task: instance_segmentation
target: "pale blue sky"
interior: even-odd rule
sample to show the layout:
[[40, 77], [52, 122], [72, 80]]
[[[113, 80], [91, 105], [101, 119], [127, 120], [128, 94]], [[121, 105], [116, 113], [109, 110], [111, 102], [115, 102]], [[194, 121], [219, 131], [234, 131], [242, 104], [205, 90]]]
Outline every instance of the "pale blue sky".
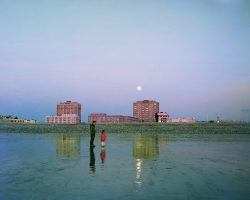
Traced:
[[[28, 0], [20, 1], [0, 1], [0, 115], [13, 114], [18, 117], [27, 119], [34, 118], [44, 123], [46, 115], [56, 115], [56, 103], [69, 100], [78, 102], [82, 104], [82, 121], [87, 122], [87, 116], [91, 113], [105, 113], [109, 115], [133, 115], [132, 108], [133, 102], [140, 100], [157, 100], [160, 104], [160, 111], [169, 113], [171, 118], [184, 117], [194, 117], [200, 120], [215, 119], [218, 115], [221, 119], [250, 121], [250, 0], [188, 0], [142, 1], [138, 0], [116, 1], [85, 1], [81, 0], [35, 1]], [[139, 85], [143, 88], [140, 92], [136, 90]]]

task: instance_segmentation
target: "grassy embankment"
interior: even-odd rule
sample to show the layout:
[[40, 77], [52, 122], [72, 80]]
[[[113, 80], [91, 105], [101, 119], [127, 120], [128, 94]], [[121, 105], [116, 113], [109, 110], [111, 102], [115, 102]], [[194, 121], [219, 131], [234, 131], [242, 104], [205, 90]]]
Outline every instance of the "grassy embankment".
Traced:
[[[115, 123], [111, 124], [96, 124], [96, 130], [99, 134], [103, 128], [108, 133], [159, 133], [157, 134], [166, 133], [191, 134], [195, 133], [196, 134], [250, 134], [250, 124], [228, 124], [206, 123]], [[9, 123], [0, 123], [0, 133], [6, 132], [19, 133], [89, 133], [89, 124], [78, 124], [74, 125], [64, 124], [31, 124]]]

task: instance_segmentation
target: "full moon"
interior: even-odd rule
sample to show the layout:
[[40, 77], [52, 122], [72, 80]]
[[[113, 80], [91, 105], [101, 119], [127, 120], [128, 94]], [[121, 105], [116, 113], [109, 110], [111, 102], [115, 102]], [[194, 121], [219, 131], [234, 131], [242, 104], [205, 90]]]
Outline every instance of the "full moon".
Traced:
[[141, 88], [140, 85], [139, 87], [138, 85], [137, 90], [139, 90], [140, 92]]

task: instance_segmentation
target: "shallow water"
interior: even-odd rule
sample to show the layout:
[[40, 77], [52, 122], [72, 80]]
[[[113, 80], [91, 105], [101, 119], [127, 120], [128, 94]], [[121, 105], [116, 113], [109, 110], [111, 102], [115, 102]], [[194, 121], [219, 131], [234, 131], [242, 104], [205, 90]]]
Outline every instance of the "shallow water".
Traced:
[[95, 140], [96, 148], [89, 149], [89, 134], [23, 133], [0, 133], [0, 150], [1, 154], [0, 165], [0, 199], [154, 199], [247, 199], [250, 195], [250, 161], [249, 157], [250, 147], [250, 135], [232, 135], [222, 134], [218, 135], [180, 134], [123, 134], [107, 133], [106, 147], [102, 149], [98, 133]]

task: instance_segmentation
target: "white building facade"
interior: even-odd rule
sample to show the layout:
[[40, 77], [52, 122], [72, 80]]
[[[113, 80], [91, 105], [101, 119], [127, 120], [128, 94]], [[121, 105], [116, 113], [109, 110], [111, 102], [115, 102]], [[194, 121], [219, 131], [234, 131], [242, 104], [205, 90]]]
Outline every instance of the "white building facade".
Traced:
[[173, 118], [175, 119], [170, 119], [166, 122], [179, 123], [195, 123], [196, 121], [196, 119], [194, 118]]
[[46, 123], [50, 123], [65, 124], [78, 124], [79, 122], [79, 116], [76, 114], [62, 114], [62, 116], [46, 116]]

